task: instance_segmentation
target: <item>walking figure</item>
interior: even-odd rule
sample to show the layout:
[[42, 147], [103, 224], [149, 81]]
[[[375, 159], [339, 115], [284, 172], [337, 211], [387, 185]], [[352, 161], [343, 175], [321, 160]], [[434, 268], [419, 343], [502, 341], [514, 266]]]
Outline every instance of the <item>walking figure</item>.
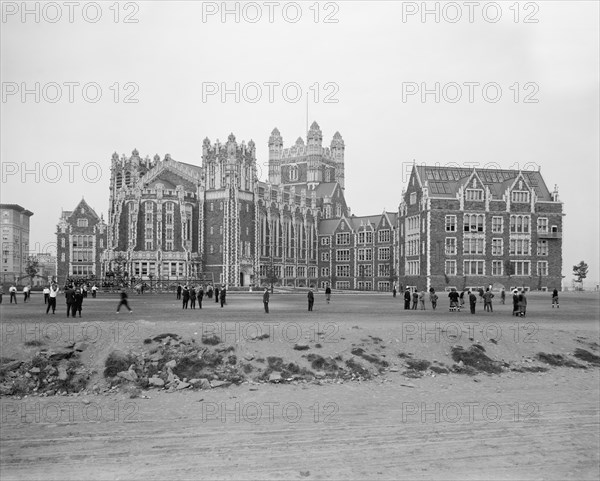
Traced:
[[29, 299], [30, 287], [31, 286], [24, 286], [22, 291], [24, 296], [24, 304]]
[[313, 289], [309, 289], [307, 296], [308, 302], [308, 311], [313, 311], [314, 299], [314, 294], [312, 290]]
[[556, 308], [559, 308], [559, 302], [558, 291], [556, 288], [553, 290], [552, 297], [552, 308], [554, 308], [556, 303]]
[[126, 289], [123, 289], [120, 294], [120, 302], [117, 308], [117, 313], [119, 313], [121, 306], [125, 305], [131, 314], [133, 312], [129, 305], [127, 300], [128, 296], [125, 290]]
[[266, 286], [263, 294], [263, 301], [265, 312], [265, 313], [269, 313], [269, 302], [270, 296], [268, 288]]

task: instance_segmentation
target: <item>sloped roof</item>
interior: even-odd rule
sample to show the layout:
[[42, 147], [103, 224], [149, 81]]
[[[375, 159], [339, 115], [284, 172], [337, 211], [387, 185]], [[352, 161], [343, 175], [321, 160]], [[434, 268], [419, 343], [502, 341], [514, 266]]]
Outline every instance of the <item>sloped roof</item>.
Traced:
[[319, 235], [330, 235], [334, 233], [341, 220], [340, 217], [336, 219], [327, 219], [319, 221]]
[[100, 220], [100, 218], [97, 214], [94, 209], [90, 207], [88, 203], [82, 198], [80, 202], [79, 202], [74, 210], [69, 212], [65, 217], [66, 219], [70, 218], [73, 213], [78, 211], [81, 207], [83, 207], [89, 210], [94, 217], [98, 220]]
[[321, 183], [314, 189], [318, 198], [322, 198], [326, 196], [330, 196], [331, 197], [335, 191], [335, 189], [338, 184], [337, 182], [330, 182], [326, 183]]
[[422, 182], [427, 182], [430, 196], [439, 197], [454, 198], [458, 192], [459, 188], [466, 182], [473, 172], [477, 174], [483, 184], [490, 188], [493, 198], [500, 199], [508, 187], [512, 185], [521, 172], [525, 180], [534, 190], [539, 200], [548, 201], [552, 200], [550, 193], [539, 171], [524, 171], [505, 169], [489, 169], [430, 166], [422, 165], [415, 167]]

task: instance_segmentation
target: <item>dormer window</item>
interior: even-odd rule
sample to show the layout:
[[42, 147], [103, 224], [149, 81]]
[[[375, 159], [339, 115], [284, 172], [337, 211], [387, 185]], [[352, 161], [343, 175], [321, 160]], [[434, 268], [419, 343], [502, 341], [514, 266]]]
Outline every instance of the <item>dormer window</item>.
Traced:
[[482, 189], [466, 189], [465, 194], [465, 200], [470, 201], [483, 201], [484, 199], [484, 193]]
[[81, 218], [77, 219], [77, 227], [88, 227], [88, 219], [84, 218]]
[[530, 201], [530, 195], [529, 191], [513, 191], [511, 195], [511, 202], [516, 203], [529, 203]]
[[410, 194], [410, 203], [411, 205], [415, 204], [417, 200], [417, 196], [416, 192], [414, 192]]

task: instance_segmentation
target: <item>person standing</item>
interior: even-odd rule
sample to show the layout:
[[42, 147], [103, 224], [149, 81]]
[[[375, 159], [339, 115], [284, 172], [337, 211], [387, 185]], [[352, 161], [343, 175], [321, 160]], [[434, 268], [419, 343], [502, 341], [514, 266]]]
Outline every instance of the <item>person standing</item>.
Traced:
[[74, 308], [75, 300], [75, 292], [72, 286], [70, 284], [65, 291], [65, 295], [67, 307], [67, 316], [68, 318], [71, 312], [73, 313], [73, 317], [75, 317], [75, 306]]
[[83, 290], [78, 288], [75, 292], [74, 297], [74, 302], [72, 312], [72, 317], [75, 317], [78, 311], [79, 317], [81, 317], [83, 298]]
[[412, 310], [417, 310], [418, 305], [419, 295], [416, 288], [412, 294]]
[[48, 304], [49, 294], [50, 294], [50, 290], [48, 286], [45, 286], [43, 289], [44, 303], [45, 305]]
[[178, 284], [176, 294], [176, 300], [181, 300], [182, 292], [182, 288], [181, 284]]
[[196, 307], [196, 291], [194, 287], [195, 286], [191, 286], [189, 290], [190, 300], [190, 307], [191, 309], [195, 309]]
[[552, 308], [554, 308], [556, 303], [556, 308], [559, 308], [559, 302], [558, 291], [556, 288], [553, 290], [552, 297]]
[[10, 300], [11, 305], [14, 299], [15, 304], [17, 304], [17, 299], [16, 295], [17, 293], [17, 289], [15, 285], [13, 285], [9, 288]]
[[397, 294], [396, 285], [394, 284], [392, 292], [393, 294], [393, 296], [395, 299]]
[[123, 289], [120, 294], [120, 302], [117, 308], [117, 313], [119, 313], [121, 306], [125, 305], [131, 314], [133, 312], [128, 303], [128, 297], [127, 292]]
[[94, 284], [91, 289], [92, 293], [92, 297], [95, 298], [96, 298], [97, 286]]
[[59, 290], [58, 285], [53, 283], [50, 287], [50, 290], [48, 302], [46, 313], [47, 315], [49, 312], [50, 308], [52, 308], [52, 312], [53, 316], [55, 314], [56, 306], [56, 300]]
[[517, 290], [515, 289], [513, 292], [513, 316], [518, 316], [519, 314], [519, 295]]
[[419, 293], [418, 297], [420, 308], [420, 310], [425, 310], [425, 291], [423, 290]]
[[409, 310], [410, 309], [411, 295], [411, 294], [408, 288], [407, 288], [404, 293], [404, 308], [405, 310]]
[[263, 303], [265, 311], [265, 313], [269, 313], [269, 304], [270, 296], [268, 288], [266, 286], [263, 294]]
[[220, 291], [218, 287], [215, 287], [214, 291], [215, 297], [215, 303], [219, 303], [219, 297]]
[[27, 285], [23, 287], [24, 302], [25, 304], [29, 298], [30, 287]]
[[182, 294], [182, 309], [187, 309], [188, 307], [188, 303], [190, 298], [190, 294], [188, 288], [188, 286], [187, 285], [183, 287]]
[[452, 311], [457, 311], [460, 309], [459, 306], [459, 295], [456, 289], [452, 288], [452, 289], [448, 295], [450, 302], [449, 310]]
[[197, 296], [198, 303], [199, 309], [202, 309], [202, 302], [204, 295], [204, 291], [202, 285], [200, 285], [198, 289]]
[[524, 290], [519, 294], [518, 299], [518, 306], [519, 316], [521, 317], [525, 317], [526, 315], [527, 300], [525, 291]]
[[432, 309], [435, 310], [437, 306], [438, 295], [436, 294], [434, 289], [432, 288], [430, 288], [430, 301], [432, 305]]
[[85, 284], [83, 284], [82, 288], [82, 292], [83, 298], [87, 298], [88, 286]]
[[505, 290], [506, 289], [502, 288], [501, 293], [501, 304], [505, 304], [506, 294]]
[[314, 299], [314, 294], [312, 289], [309, 289], [307, 296], [308, 302], [308, 311], [313, 311]]
[[477, 297], [474, 292], [469, 291], [468, 294], [469, 301], [470, 305], [470, 310], [471, 314], [475, 314], [477, 301]]
[[465, 302], [464, 298], [465, 290], [461, 291], [459, 298], [460, 300], [460, 307], [462, 308], [464, 306]]
[[207, 297], [208, 299], [212, 299], [213, 295], [213, 288], [212, 284], [210, 284], [207, 289]]
[[488, 287], [485, 292], [483, 296], [484, 300], [484, 310], [488, 312], [493, 312], [492, 303], [492, 299], [494, 295]]
[[327, 286], [325, 290], [326, 300], [327, 304], [331, 303], [330, 302], [331, 296], [331, 289], [329, 284], [327, 284]]
[[226, 303], [226, 286], [223, 286], [219, 296], [221, 309], [222, 308], [223, 308]]

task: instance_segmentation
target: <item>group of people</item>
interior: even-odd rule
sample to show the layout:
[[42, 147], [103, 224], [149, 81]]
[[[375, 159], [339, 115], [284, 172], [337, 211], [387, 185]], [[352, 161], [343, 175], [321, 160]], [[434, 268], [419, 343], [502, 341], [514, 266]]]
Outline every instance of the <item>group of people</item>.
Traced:
[[[198, 308], [202, 310], [202, 302], [205, 295], [204, 289], [202, 285], [196, 286], [190, 285], [192, 286], [178, 284], [176, 294], [177, 300], [182, 300], [182, 309], [188, 309], [188, 303], [191, 309], [196, 309], [196, 303], [198, 303]], [[226, 303], [227, 290], [225, 285], [220, 289], [211, 285], [208, 285], [206, 293], [207, 298], [212, 299], [214, 293], [215, 302], [220, 304], [222, 308]]]
[[[416, 311], [419, 305], [421, 310], [425, 310], [425, 306], [426, 294], [424, 290], [421, 290], [419, 293], [416, 289], [411, 295], [409, 288], [406, 288], [404, 295], [404, 309], [407, 310], [411, 309]], [[438, 296], [433, 288], [430, 288], [429, 293], [429, 299], [433, 310], [435, 310], [437, 307]], [[395, 298], [395, 293], [393, 293], [393, 294]], [[412, 305], [410, 304], [412, 299]]]

